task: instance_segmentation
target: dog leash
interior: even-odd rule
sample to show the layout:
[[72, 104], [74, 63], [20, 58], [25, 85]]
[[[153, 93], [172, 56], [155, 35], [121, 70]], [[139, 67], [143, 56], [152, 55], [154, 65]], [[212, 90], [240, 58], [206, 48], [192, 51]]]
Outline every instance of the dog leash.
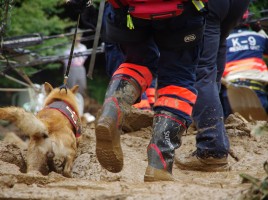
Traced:
[[63, 85], [62, 85], [59, 87], [60, 89], [61, 92], [61, 89], [65, 89], [65, 90], [67, 94], [67, 82], [68, 78], [71, 65], [73, 54], [75, 42], [78, 28], [80, 19], [80, 15], [79, 13], [76, 26], [75, 31], [73, 37], [71, 49], [69, 57], [66, 71], [64, 77]]

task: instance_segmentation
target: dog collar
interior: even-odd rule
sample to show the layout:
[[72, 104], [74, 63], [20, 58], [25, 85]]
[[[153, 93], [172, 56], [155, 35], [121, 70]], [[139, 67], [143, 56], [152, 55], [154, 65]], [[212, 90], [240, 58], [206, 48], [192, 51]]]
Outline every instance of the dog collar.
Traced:
[[55, 109], [59, 111], [66, 116], [73, 126], [75, 130], [75, 136], [78, 137], [81, 135], [81, 124], [80, 120], [78, 116], [72, 107], [67, 103], [63, 101], [56, 101], [46, 106], [46, 108], [53, 109]]

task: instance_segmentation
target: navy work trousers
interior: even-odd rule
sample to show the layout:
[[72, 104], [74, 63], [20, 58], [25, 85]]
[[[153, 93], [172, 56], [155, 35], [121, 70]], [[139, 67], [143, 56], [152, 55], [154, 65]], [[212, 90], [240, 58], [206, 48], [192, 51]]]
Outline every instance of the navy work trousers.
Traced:
[[[124, 54], [123, 53], [120, 48], [120, 45], [114, 42], [107, 42], [106, 40], [105, 45], [105, 50], [106, 68], [106, 72], [109, 77], [112, 77], [113, 74], [123, 62], [125, 58]], [[101, 34], [105, 34], [105, 31], [107, 20], [108, 15], [111, 14], [112, 10], [112, 8], [111, 4], [107, 3], [106, 2], [103, 17], [102, 25], [102, 29], [103, 33]]]
[[[194, 45], [190, 47], [185, 46], [183, 47], [179, 45], [176, 47], [169, 48], [170, 46], [159, 45], [153, 34], [154, 32], [165, 31], [164, 39], [168, 39], [170, 44], [174, 43], [173, 39], [175, 34], [174, 33], [189, 29], [198, 29], [204, 25], [204, 17], [195, 10], [194, 6], [188, 3], [186, 13], [179, 16], [162, 20], [145, 20], [133, 19], [135, 29], [141, 29], [146, 30], [146, 33], [153, 33], [148, 35], [148, 39], [144, 41], [127, 44], [122, 44], [120, 45], [126, 57], [124, 62], [145, 66], [151, 71], [154, 77], [157, 77], [157, 90], [171, 85], [183, 87], [197, 94], [195, 87], [194, 89], [195, 77], [196, 77], [195, 73], [199, 58], [201, 42], [198, 42]], [[191, 117], [186, 113], [174, 108], [166, 107], [158, 107], [153, 110], [165, 110], [171, 112], [187, 122], [187, 125], [190, 125], [192, 121]], [[113, 12], [110, 16], [114, 16]], [[176, 37], [180, 37], [178, 33]]]
[[203, 41], [203, 48], [201, 52], [200, 59], [196, 73], [197, 74], [195, 87], [198, 92], [198, 97], [193, 112], [193, 118], [198, 131], [196, 139], [197, 151], [197, 156], [203, 158], [210, 157], [221, 158], [228, 155], [229, 147], [229, 142], [224, 125], [224, 116], [222, 107], [219, 96], [220, 86], [220, 82], [224, 69], [226, 57], [226, 39], [230, 32], [237, 24], [248, 7], [249, 0], [214, 0], [208, 2], [209, 13], [206, 20], [206, 24]]

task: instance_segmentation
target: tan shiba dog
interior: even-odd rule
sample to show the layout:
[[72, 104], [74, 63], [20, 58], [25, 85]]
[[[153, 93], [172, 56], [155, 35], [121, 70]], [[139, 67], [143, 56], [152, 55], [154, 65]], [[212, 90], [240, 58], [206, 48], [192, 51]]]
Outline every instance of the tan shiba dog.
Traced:
[[[15, 123], [17, 127], [21, 129], [24, 133], [30, 137], [27, 154], [27, 173], [38, 171], [45, 175], [49, 172], [54, 171], [61, 173], [65, 176], [70, 177], [73, 164], [76, 155], [77, 145], [76, 135], [80, 130], [80, 119], [78, 111], [78, 106], [76, 101], [75, 94], [78, 90], [78, 84], [71, 89], [67, 89], [67, 93], [64, 89], [54, 88], [48, 83], [45, 83], [44, 85], [46, 96], [43, 109], [39, 111], [35, 116], [33, 113], [26, 112], [23, 108], [17, 107], [10, 107], [0, 108], [0, 119], [7, 120]], [[61, 171], [59, 168], [57, 161], [61, 161], [60, 165]]]

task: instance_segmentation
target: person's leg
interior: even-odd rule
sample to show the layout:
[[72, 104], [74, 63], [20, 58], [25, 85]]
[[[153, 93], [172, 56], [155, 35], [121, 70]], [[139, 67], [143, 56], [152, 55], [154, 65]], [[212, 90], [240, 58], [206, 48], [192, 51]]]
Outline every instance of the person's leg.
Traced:
[[107, 41], [106, 36], [106, 28], [107, 18], [109, 14], [112, 14], [114, 18], [114, 14], [112, 6], [110, 3], [106, 3], [105, 6], [103, 15], [102, 26], [102, 36], [105, 43], [104, 49], [105, 51], [105, 58], [106, 64], [105, 66], [107, 75], [111, 78], [113, 74], [119, 66], [121, 64], [122, 64], [125, 58], [124, 54], [123, 53], [120, 48], [119, 44], [115, 43], [116, 42]]
[[217, 81], [219, 89], [220, 92], [221, 90], [221, 100], [223, 108], [224, 113], [224, 117], [227, 118], [232, 112], [232, 111], [228, 98], [227, 94], [227, 90], [225, 87], [221, 89], [221, 79], [225, 68], [226, 60], [226, 39], [230, 33], [231, 31], [237, 24], [246, 10], [248, 6], [249, 2], [249, 0], [234, 0], [230, 5], [229, 13], [227, 17], [221, 22], [221, 27], [220, 44], [218, 52], [217, 61], [217, 71], [218, 69], [217, 76]]
[[220, 97], [223, 109], [224, 115], [225, 120], [231, 113], [232, 115], [232, 110], [230, 105], [227, 93], [227, 88], [224, 86], [221, 87]]
[[[122, 50], [119, 43], [105, 41], [105, 50], [106, 68], [106, 72], [110, 78], [111, 76], [112, 78], [113, 73], [117, 70], [121, 63], [122, 64], [124, 62], [125, 58], [124, 52]], [[141, 97], [141, 101], [133, 105], [135, 107], [142, 110], [151, 110], [150, 101], [149, 103], [149, 98], [147, 97], [147, 93], [144, 92]], [[111, 5], [108, 2], [105, 6], [104, 16], [102, 25], [103, 27], [103, 32], [107, 31], [105, 30], [107, 21], [106, 19], [110, 13], [113, 17], [114, 15], [113, 10]], [[155, 59], [153, 56], [152, 59]], [[150, 100], [152, 99], [151, 97]]]
[[75, 73], [75, 69], [72, 67], [70, 67], [69, 75], [67, 81], [67, 85], [70, 89], [71, 88], [76, 84], [75, 81], [76, 83]]
[[[152, 39], [145, 42], [128, 45], [123, 45], [124, 50], [126, 53], [126, 62], [122, 63], [113, 75], [106, 92], [105, 99], [101, 113], [96, 125], [96, 152], [98, 160], [103, 167], [109, 171], [116, 173], [122, 170], [123, 164], [123, 152], [121, 148], [120, 139], [121, 129], [124, 117], [130, 108], [130, 106], [137, 102], [141, 95], [151, 83], [152, 79], [151, 67], [155, 67], [158, 59], [158, 51]], [[144, 59], [144, 55], [148, 55], [146, 60]]]
[[196, 139], [197, 150], [192, 155], [185, 159], [178, 160], [178, 166], [182, 168], [197, 170], [211, 171], [226, 170], [230, 168], [226, 165], [229, 148], [229, 142], [224, 125], [224, 117], [219, 95], [221, 77], [224, 69], [225, 61], [225, 40], [229, 33], [236, 23], [239, 16], [241, 17], [245, 10], [245, 8], [248, 4], [248, 1], [239, 0], [229, 1], [224, 1], [216, 0], [214, 1], [209, 1], [209, 13], [206, 26], [205, 33], [203, 50], [197, 72], [197, 78], [196, 87], [198, 91], [198, 97], [197, 102], [194, 108], [193, 116], [198, 132]]
[[[194, 87], [195, 79], [195, 72], [199, 59], [200, 45], [201, 43], [197, 41], [191, 47], [188, 43], [184, 46], [179, 46], [174, 47], [167, 43], [162, 43], [156, 35], [156, 41], [159, 45], [160, 53], [160, 59], [158, 65], [156, 100], [154, 107], [153, 134], [147, 149], [148, 161], [148, 165], [145, 172], [144, 181], [158, 181], [173, 180], [172, 175], [172, 171], [176, 149], [180, 147], [182, 134], [191, 123], [191, 115], [193, 106], [196, 100], [197, 91]], [[166, 31], [165, 34], [159, 33], [163, 36], [164, 34], [166, 38], [172, 38], [175, 30], [179, 33], [175, 32], [177, 39], [180, 39], [181, 32], [177, 30], [184, 30], [196, 28], [198, 31], [204, 24], [203, 16], [197, 15], [185, 18], [181, 18], [179, 17], [166, 22], [157, 24], [157, 22], [154, 23], [157, 31], [160, 26]], [[202, 37], [203, 32], [202, 30], [195, 35]], [[182, 24], [188, 24], [182, 28]], [[177, 43], [172, 39], [172, 43]]]
[[[226, 61], [226, 38], [222, 38], [222, 35], [226, 35], [223, 33], [220, 38], [220, 43], [217, 58], [217, 75], [216, 80], [218, 87], [220, 99], [222, 106], [224, 115], [224, 119], [226, 119], [232, 112], [232, 111], [227, 94], [227, 88], [224, 86], [222, 86], [221, 81], [225, 67]], [[224, 32], [222, 29], [221, 32]]]
[[155, 102], [156, 96], [156, 84], [157, 78], [154, 78], [151, 84], [147, 90], [145, 91], [146, 93], [146, 97], [147, 95], [148, 101], [149, 103], [151, 108], [153, 108]]
[[[139, 65], [127, 63], [123, 63], [116, 71], [112, 77], [105, 95], [105, 99], [101, 113], [96, 125], [96, 151], [97, 157], [101, 165], [106, 169], [111, 172], [117, 173], [121, 171], [123, 167], [123, 153], [121, 147], [120, 140], [120, 136], [122, 128], [122, 124], [127, 111], [129, 110], [131, 105], [133, 105], [148, 86], [152, 80], [152, 76], [150, 72], [147, 67]], [[141, 74], [137, 72], [138, 70]]]
[[[198, 91], [198, 96], [193, 113], [193, 118], [197, 128], [198, 132], [196, 137], [197, 147], [196, 155], [200, 158], [206, 158], [210, 157], [219, 158], [227, 157], [229, 148], [229, 143], [224, 126], [224, 118], [223, 111], [219, 96], [219, 80], [217, 80], [218, 69], [217, 66], [217, 56], [220, 49], [221, 17], [225, 17], [228, 11], [229, 7], [228, 3], [226, 3], [219, 8], [220, 5], [214, 5], [218, 3], [217, 1], [209, 4], [211, 10], [207, 20], [205, 31], [203, 52], [202, 52], [198, 68], [196, 72], [197, 76], [197, 80], [195, 86]], [[219, 9], [226, 9], [226, 13], [219, 13], [223, 16], [218, 16]]]
[[179, 148], [181, 144], [181, 136], [191, 122], [191, 116], [192, 107], [196, 99], [196, 91], [193, 86], [195, 79], [195, 69], [197, 65], [199, 47], [198, 46], [194, 48], [186, 49], [182, 51], [175, 52], [162, 50], [159, 65], [159, 69], [157, 93], [158, 96], [155, 103], [154, 108], [155, 115], [154, 116], [152, 138], [147, 148], [148, 162], [144, 178], [145, 182], [146, 181], [173, 180], [171, 176], [175, 153], [175, 149]]
[[[191, 122], [191, 117], [192, 107], [196, 99], [196, 91], [193, 86], [195, 79], [195, 69], [197, 65], [199, 56], [199, 45], [195, 42], [196, 46], [189, 47], [189, 50], [182, 46], [181, 51], [170, 51], [164, 50], [160, 53], [163, 59], [159, 64], [160, 67], [158, 76], [158, 98], [154, 108], [155, 113], [153, 127], [153, 135], [148, 150], [148, 166], [145, 175], [145, 181], [166, 180], [172, 180], [171, 173], [175, 150], [180, 144], [180, 138], [184, 130]], [[96, 145], [97, 157], [102, 166], [112, 172], [119, 172], [123, 166], [123, 156], [120, 144], [120, 127], [128, 106], [134, 103], [140, 95], [150, 84], [152, 80], [152, 74], [155, 70], [159, 56], [158, 49], [152, 38], [144, 42], [121, 46], [126, 56], [126, 60], [114, 74], [107, 91], [105, 101], [101, 115], [97, 123], [96, 130], [97, 147]], [[188, 16], [184, 19], [172, 19], [168, 20], [171, 24], [162, 23], [177, 30], [196, 27], [197, 29], [195, 33], [202, 37], [202, 27], [204, 23], [203, 16], [197, 14], [188, 21]], [[134, 22], [135, 29], [139, 28], [137, 21], [142, 21], [142, 26], [151, 22], [138, 20]], [[174, 29], [167, 31], [174, 36]], [[191, 9], [195, 8], [189, 3]], [[115, 118], [115, 121], [110, 120]]]
[[242, 18], [243, 14], [245, 13], [248, 8], [250, 1], [251, 0], [232, 0], [231, 2], [230, 0], [230, 5], [228, 14], [226, 17], [222, 18], [221, 27], [221, 40], [225, 40], [229, 35], [232, 29], [236, 27], [239, 23]]
[[234, 1], [230, 1], [229, 11], [227, 16], [223, 18], [222, 19], [220, 33], [221, 31], [220, 38], [220, 43], [217, 58], [217, 67], [218, 71], [217, 78], [217, 82], [221, 83], [220, 82], [221, 78], [223, 74], [226, 62], [226, 39], [229, 35], [232, 29], [239, 24], [239, 22], [247, 9], [249, 4], [250, 0], [232, 0]]
[[134, 107], [141, 110], [150, 111], [152, 110], [148, 100], [148, 98], [146, 94], [146, 92], [142, 93], [140, 102], [137, 103], [132, 106]]
[[[217, 81], [217, 58], [220, 42], [221, 20], [227, 15], [229, 7], [227, 1], [222, 1], [209, 1], [209, 7], [210, 11], [206, 23], [203, 42], [203, 47], [198, 67], [196, 71], [197, 76], [195, 86], [198, 92], [198, 97], [194, 107], [192, 116], [198, 132], [196, 138], [196, 144], [197, 150], [189, 156], [181, 156], [177, 158], [176, 163], [179, 168], [193, 170], [208, 170], [208, 164], [226, 164], [226, 160], [221, 161], [221, 158], [227, 158], [229, 147], [229, 143], [224, 126], [224, 118], [223, 111], [219, 96], [219, 85]], [[210, 158], [218, 158], [216, 162], [211, 163]]]
[[82, 93], [77, 92], [75, 96], [76, 96], [76, 100], [78, 105], [79, 115], [80, 117], [83, 116], [84, 112], [84, 99], [82, 95], [80, 94]]
[[76, 84], [80, 85], [79, 86], [79, 93], [80, 93], [84, 96], [85, 96], [87, 87], [87, 82], [86, 71], [84, 66], [80, 66], [82, 67], [75, 67], [76, 72], [75, 70]]
[[122, 51], [121, 50], [119, 45], [115, 43], [105, 42], [105, 51], [106, 67], [106, 71], [109, 77], [112, 77], [113, 74], [120, 65], [121, 64], [124, 62], [125, 57]]

